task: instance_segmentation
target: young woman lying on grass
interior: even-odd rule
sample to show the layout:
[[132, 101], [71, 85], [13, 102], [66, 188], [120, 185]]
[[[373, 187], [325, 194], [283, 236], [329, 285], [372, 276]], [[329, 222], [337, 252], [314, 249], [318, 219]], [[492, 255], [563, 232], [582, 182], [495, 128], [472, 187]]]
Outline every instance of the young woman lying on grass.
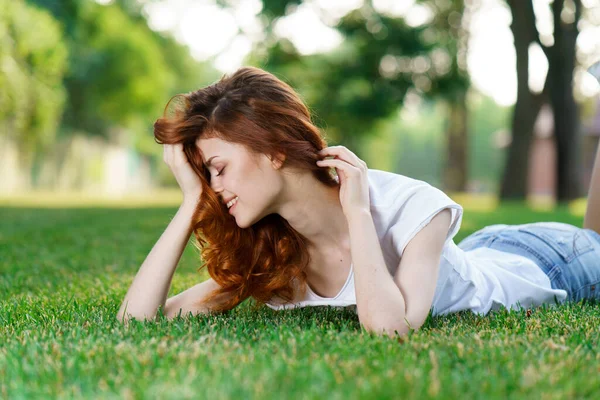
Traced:
[[[140, 268], [119, 309], [118, 319], [154, 319], [160, 308], [166, 317], [230, 310], [249, 297], [274, 309], [322, 305], [355, 307], [361, 325], [368, 331], [392, 335], [420, 328], [427, 316], [451, 313], [467, 309], [482, 315], [502, 307], [529, 307], [600, 297], [600, 234], [600, 162], [597, 157], [584, 229], [562, 223], [544, 222], [521, 225], [492, 225], [470, 235], [457, 246], [453, 240], [461, 225], [463, 208], [429, 183], [392, 173], [371, 169], [350, 150], [342, 146], [328, 147], [318, 128], [314, 127], [308, 110], [292, 88], [269, 73], [254, 67], [244, 67], [214, 84], [183, 96], [185, 106], [170, 116], [156, 120], [154, 135], [164, 149], [164, 158], [185, 195], [182, 205]], [[167, 299], [173, 273], [192, 232], [211, 278]]]

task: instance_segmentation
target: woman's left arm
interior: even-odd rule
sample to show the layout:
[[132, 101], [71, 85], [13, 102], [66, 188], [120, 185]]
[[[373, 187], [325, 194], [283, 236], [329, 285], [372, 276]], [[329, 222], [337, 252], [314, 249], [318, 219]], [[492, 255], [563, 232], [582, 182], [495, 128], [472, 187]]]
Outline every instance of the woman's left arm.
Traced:
[[368, 210], [363, 209], [349, 214], [347, 218], [350, 232], [351, 252], [354, 268], [357, 309], [360, 322], [367, 330], [392, 336], [397, 332], [401, 335], [407, 334], [411, 328], [416, 330], [423, 324], [429, 312], [435, 291], [441, 254], [451, 221], [451, 212], [446, 209], [437, 214], [430, 223], [418, 232], [405, 248], [398, 269], [393, 277], [389, 272], [385, 263], [371, 214]]
[[340, 185], [340, 201], [349, 226], [351, 253], [355, 278], [356, 304], [360, 323], [368, 330], [393, 336], [395, 331], [402, 335], [407, 334], [411, 328], [418, 329], [426, 319], [434, 296], [441, 254], [447, 236], [451, 218], [450, 211], [446, 209], [440, 212], [410, 240], [403, 252], [398, 269], [393, 278], [388, 270], [382, 252], [371, 213], [367, 164], [344, 146], [332, 146], [318, 151], [321, 156], [331, 156], [335, 158], [317, 161], [318, 166], [336, 169]]

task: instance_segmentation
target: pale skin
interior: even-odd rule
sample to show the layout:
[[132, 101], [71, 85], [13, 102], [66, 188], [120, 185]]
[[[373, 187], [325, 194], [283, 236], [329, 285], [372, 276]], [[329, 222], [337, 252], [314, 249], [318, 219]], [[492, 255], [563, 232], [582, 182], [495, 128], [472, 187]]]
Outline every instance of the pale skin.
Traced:
[[583, 227], [600, 233], [600, 146], [598, 146], [596, 153], [592, 175], [590, 183], [590, 187], [588, 195], [588, 199]]
[[[198, 140], [197, 145], [205, 163], [213, 157], [209, 170], [211, 174], [211, 188], [225, 201], [239, 195], [238, 203], [232, 212], [238, 226], [246, 228], [270, 213], [278, 213], [314, 244], [308, 249], [312, 259], [308, 269], [308, 285], [321, 296], [331, 297], [339, 292], [348, 274], [351, 262], [354, 268], [357, 309], [360, 323], [368, 331], [391, 336], [407, 334], [412, 329], [419, 329], [426, 319], [432, 304], [436, 285], [441, 254], [451, 221], [451, 213], [447, 208], [438, 213], [406, 246], [395, 274], [391, 275], [386, 267], [369, 208], [367, 170], [366, 164], [344, 146], [328, 147], [321, 155], [335, 157], [320, 163], [323, 168], [335, 167], [342, 187], [328, 188], [307, 172], [289, 171], [281, 167], [283, 160], [260, 155], [255, 162], [244, 148], [216, 138]], [[201, 191], [200, 181], [189, 165], [180, 145], [164, 145], [164, 159], [176, 178], [183, 192], [184, 199], [177, 213], [144, 261], [124, 299], [117, 316], [119, 320], [155, 318], [160, 307], [167, 319], [180, 315], [207, 313], [210, 309], [210, 303], [197, 307], [192, 304], [219, 285], [214, 280], [209, 279], [167, 299], [172, 278], [178, 262], [191, 234], [190, 220]], [[596, 194], [600, 193], [600, 182], [595, 188]]]
[[[281, 160], [260, 156], [256, 163], [244, 148], [213, 138], [200, 140], [197, 144], [205, 163], [212, 158], [210, 168], [212, 189], [224, 199], [240, 196], [233, 214], [239, 227], [247, 227], [271, 213], [278, 213], [314, 244], [309, 250], [312, 261], [308, 269], [309, 285], [319, 294], [330, 297], [338, 292], [349, 272], [350, 264], [354, 264], [357, 307], [360, 322], [367, 330], [391, 334], [395, 331], [402, 334], [419, 327], [426, 318], [433, 296], [440, 253], [450, 222], [449, 211], [440, 212], [407, 246], [395, 276], [390, 275], [385, 265], [368, 206], [364, 185], [353, 185], [355, 197], [342, 196], [345, 171], [337, 170], [342, 182], [342, 189], [325, 187], [309, 173], [291, 173], [281, 169]], [[201, 191], [199, 179], [189, 165], [180, 145], [164, 145], [164, 160], [173, 172], [183, 192], [184, 199], [176, 215], [144, 261], [123, 301], [117, 317], [125, 321], [132, 317], [139, 319], [153, 319], [161, 307], [167, 319], [179, 315], [204, 313], [210, 310], [210, 303], [198, 308], [191, 304], [218, 286], [211, 278], [170, 298], [166, 298], [175, 269], [191, 233], [190, 220]], [[355, 166], [361, 161], [364, 173], [366, 165], [348, 150], [340, 146], [323, 155], [337, 158], [324, 163], [344, 162]], [[411, 287], [420, 288], [411, 292]]]

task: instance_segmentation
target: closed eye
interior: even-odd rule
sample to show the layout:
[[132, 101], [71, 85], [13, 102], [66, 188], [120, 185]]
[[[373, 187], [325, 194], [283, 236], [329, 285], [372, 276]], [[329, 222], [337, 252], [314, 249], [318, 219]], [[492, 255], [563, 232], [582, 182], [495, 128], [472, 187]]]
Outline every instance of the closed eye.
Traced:
[[220, 176], [224, 170], [226, 168], [222, 168], [216, 175], [216, 176]]

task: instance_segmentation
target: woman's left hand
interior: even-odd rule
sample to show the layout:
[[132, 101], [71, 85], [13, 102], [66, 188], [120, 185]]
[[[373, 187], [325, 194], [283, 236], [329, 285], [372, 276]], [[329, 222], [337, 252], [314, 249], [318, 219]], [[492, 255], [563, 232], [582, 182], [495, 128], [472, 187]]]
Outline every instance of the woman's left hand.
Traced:
[[352, 214], [359, 211], [365, 211], [370, 212], [369, 183], [367, 174], [368, 170], [367, 164], [344, 146], [333, 146], [322, 149], [318, 154], [324, 157], [329, 156], [333, 156], [336, 158], [316, 161], [318, 166], [325, 167], [331, 167], [335, 168], [340, 182], [340, 199], [344, 214], [347, 218]]

